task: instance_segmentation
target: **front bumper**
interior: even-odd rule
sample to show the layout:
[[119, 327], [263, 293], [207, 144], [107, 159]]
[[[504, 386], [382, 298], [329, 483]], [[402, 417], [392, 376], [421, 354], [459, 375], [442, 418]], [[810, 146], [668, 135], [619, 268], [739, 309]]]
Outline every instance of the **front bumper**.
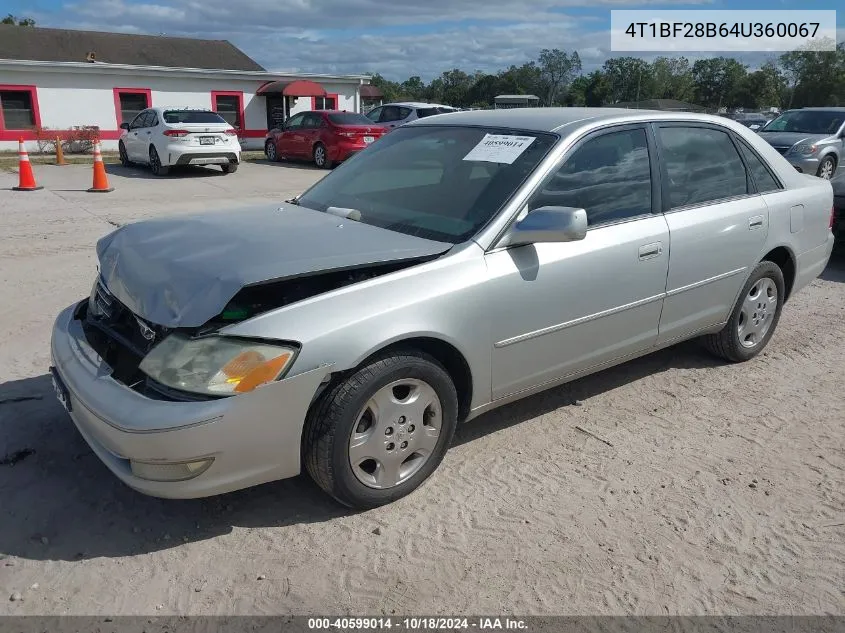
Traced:
[[810, 157], [799, 155], [786, 154], [785, 157], [796, 170], [802, 173], [813, 175], [817, 173], [819, 167], [820, 161], [819, 157]]
[[[331, 370], [331, 366], [323, 366], [273, 383], [247, 394], [201, 402], [176, 402], [150, 399], [111, 378], [111, 369], [88, 344], [80, 321], [73, 317], [75, 306], [70, 306], [59, 315], [54, 325], [51, 343], [52, 360], [55, 370], [68, 393], [70, 415], [82, 436], [108, 468], [127, 485], [143, 493], [163, 498], [193, 498], [215, 495], [297, 475], [300, 471], [300, 440], [306, 413], [321, 383]], [[156, 464], [191, 462], [213, 457], [212, 466], [193, 478], [181, 481], [153, 481], [136, 476], [131, 469], [130, 460]]]

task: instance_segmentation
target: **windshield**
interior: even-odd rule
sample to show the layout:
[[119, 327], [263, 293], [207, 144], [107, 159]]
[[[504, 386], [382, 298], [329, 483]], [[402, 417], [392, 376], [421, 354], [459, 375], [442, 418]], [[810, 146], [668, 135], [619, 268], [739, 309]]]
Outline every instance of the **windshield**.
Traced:
[[762, 131], [769, 132], [789, 132], [813, 134], [835, 134], [845, 119], [845, 112], [816, 110], [797, 110], [799, 111], [786, 112], [769, 123]]
[[166, 111], [164, 114], [164, 119], [167, 124], [213, 123], [218, 124], [227, 122], [221, 116], [216, 113], [209, 111]]
[[303, 206], [321, 211], [336, 207], [358, 210], [361, 222], [424, 238], [458, 244], [470, 238], [493, 217], [537, 166], [558, 139], [556, 135], [507, 129], [446, 126], [411, 126], [396, 129], [332, 172], [303, 194], [297, 201]]
[[328, 118], [331, 123], [337, 125], [358, 125], [371, 126], [373, 122], [372, 120], [361, 114], [353, 113], [339, 113], [337, 114], [329, 114]]

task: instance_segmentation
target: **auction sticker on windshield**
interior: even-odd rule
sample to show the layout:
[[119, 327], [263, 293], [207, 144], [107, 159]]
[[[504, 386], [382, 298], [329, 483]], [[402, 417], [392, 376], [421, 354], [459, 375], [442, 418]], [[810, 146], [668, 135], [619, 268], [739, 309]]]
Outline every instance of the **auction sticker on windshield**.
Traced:
[[462, 159], [466, 161], [491, 162], [495, 163], [512, 164], [530, 145], [536, 137], [526, 136], [502, 135], [486, 134], [482, 140]]

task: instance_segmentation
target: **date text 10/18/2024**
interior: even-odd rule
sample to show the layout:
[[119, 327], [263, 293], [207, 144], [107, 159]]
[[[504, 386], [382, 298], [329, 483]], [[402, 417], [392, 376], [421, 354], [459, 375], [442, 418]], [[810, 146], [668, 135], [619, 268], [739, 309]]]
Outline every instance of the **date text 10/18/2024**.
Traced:
[[467, 618], [463, 617], [450, 618], [446, 617], [378, 617], [366, 618], [345, 617], [341, 618], [308, 618], [308, 628], [312, 630], [372, 630], [385, 629], [389, 630], [395, 628], [400, 631], [427, 630], [474, 630], [483, 631], [506, 630], [527, 630], [527, 625], [524, 620], [512, 618], [488, 617]]

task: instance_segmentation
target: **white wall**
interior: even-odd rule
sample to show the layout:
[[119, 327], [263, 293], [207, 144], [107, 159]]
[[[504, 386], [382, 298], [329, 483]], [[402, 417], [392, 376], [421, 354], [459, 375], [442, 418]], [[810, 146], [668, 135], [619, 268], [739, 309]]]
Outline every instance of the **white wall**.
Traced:
[[[74, 126], [97, 125], [104, 132], [104, 136], [115, 136], [118, 129], [114, 100], [114, 87], [151, 89], [152, 106], [206, 108], [212, 108], [211, 91], [243, 91], [246, 129], [256, 131], [267, 130], [265, 97], [255, 96], [255, 92], [267, 79], [242, 79], [223, 77], [217, 79], [180, 76], [156, 76], [146, 75], [134, 76], [106, 73], [59, 72], [48, 70], [31, 71], [25, 72], [14, 70], [0, 70], [0, 84], [36, 85], [42, 128], [67, 129]], [[327, 83], [321, 83], [328, 93], [338, 93], [339, 108], [355, 111], [357, 83]], [[262, 149], [263, 138], [247, 138], [242, 143], [246, 149]], [[298, 98], [292, 112], [311, 109], [311, 98]], [[17, 149], [16, 141], [0, 141], [0, 150]], [[103, 140], [103, 149], [117, 149], [117, 140]]]

